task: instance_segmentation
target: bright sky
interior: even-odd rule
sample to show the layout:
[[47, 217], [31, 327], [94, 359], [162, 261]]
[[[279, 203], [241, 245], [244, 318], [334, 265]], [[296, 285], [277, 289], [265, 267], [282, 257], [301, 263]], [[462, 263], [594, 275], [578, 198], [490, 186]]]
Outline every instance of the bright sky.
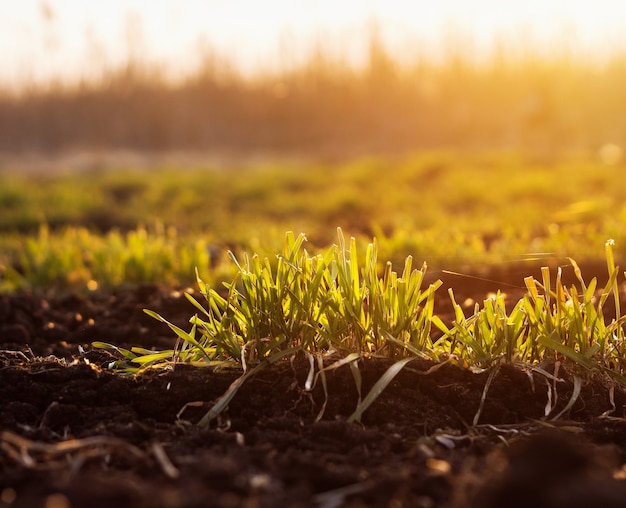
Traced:
[[363, 52], [368, 28], [375, 18], [380, 31], [389, 48], [404, 52], [409, 48], [434, 54], [441, 50], [442, 42], [462, 32], [466, 44], [471, 44], [480, 52], [490, 47], [496, 37], [505, 38], [509, 43], [524, 39], [539, 48], [569, 44], [575, 48], [600, 55], [611, 48], [626, 49], [626, 0], [575, 1], [571, 0], [199, 0], [0, 0], [0, 82], [16, 84], [22, 78], [36, 79], [88, 73], [124, 61], [132, 50], [181, 70], [188, 69], [197, 62], [200, 47], [209, 45], [244, 70], [292, 64], [303, 58], [312, 41], [321, 41], [326, 47], [356, 60]]

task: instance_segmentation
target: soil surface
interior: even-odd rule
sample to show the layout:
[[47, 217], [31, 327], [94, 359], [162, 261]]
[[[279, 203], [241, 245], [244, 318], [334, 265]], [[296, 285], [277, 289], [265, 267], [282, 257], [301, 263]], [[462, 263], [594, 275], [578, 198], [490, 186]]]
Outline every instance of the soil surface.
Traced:
[[[194, 309], [181, 293], [153, 286], [86, 295], [23, 292], [0, 296], [0, 507], [57, 508], [100, 507], [395, 507], [626, 507], [626, 394], [618, 387], [612, 391], [600, 380], [587, 381], [571, 410], [563, 412], [573, 392], [572, 376], [562, 367], [557, 374], [562, 381], [556, 383], [539, 374], [503, 364], [498, 370], [480, 407], [490, 372], [476, 373], [448, 363], [435, 370], [432, 363], [416, 360], [408, 364], [356, 424], [346, 422], [356, 407], [358, 396], [351, 370], [346, 366], [327, 373], [328, 400], [322, 418], [315, 421], [326, 400], [321, 382], [306, 392], [307, 363], [301, 359], [280, 363], [245, 382], [222, 416], [203, 429], [195, 425], [240, 373], [177, 366], [174, 371], [149, 373], [136, 379], [115, 374], [106, 367], [120, 356], [90, 346], [92, 341], [106, 341], [123, 347], [172, 348], [176, 339], [167, 327], [144, 314], [142, 308], [151, 308], [186, 329]], [[447, 276], [436, 310], [440, 316], [450, 311], [444, 287], [454, 287], [456, 299], [471, 308], [492, 290], [503, 289], [514, 303], [523, 293], [523, 276], [536, 274], [526, 268], [519, 272], [475, 274], [498, 282], [469, 277]], [[359, 365], [365, 394], [391, 363], [380, 360], [363, 360]], [[552, 409], [546, 417], [549, 391]], [[555, 365], [543, 366], [554, 373]]]

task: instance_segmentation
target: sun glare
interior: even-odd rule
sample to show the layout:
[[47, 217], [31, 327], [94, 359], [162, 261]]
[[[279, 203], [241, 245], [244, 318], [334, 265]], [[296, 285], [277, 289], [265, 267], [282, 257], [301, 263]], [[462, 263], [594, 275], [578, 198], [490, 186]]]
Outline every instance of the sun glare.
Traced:
[[315, 44], [357, 62], [366, 48], [368, 31], [375, 26], [387, 46], [397, 53], [427, 52], [435, 55], [451, 43], [459, 44], [479, 55], [492, 50], [495, 43], [506, 42], [510, 45], [531, 45], [543, 51], [550, 47], [575, 49], [596, 55], [623, 48], [622, 28], [626, 23], [626, 4], [605, 0], [589, 3], [552, 0], [522, 2], [441, 0], [437, 2], [394, 0], [372, 0], [339, 2], [327, 0], [208, 1], [190, 0], [144, 2], [140, 0], [112, 0], [108, 2], [81, 2], [74, 0], [53, 0], [18, 3], [0, 0], [0, 56], [4, 64], [0, 80], [35, 79], [85, 73], [94, 68], [113, 66], [130, 57], [139, 57], [159, 62], [179, 71], [197, 63], [198, 54], [209, 48], [246, 72], [291, 63], [307, 56]]

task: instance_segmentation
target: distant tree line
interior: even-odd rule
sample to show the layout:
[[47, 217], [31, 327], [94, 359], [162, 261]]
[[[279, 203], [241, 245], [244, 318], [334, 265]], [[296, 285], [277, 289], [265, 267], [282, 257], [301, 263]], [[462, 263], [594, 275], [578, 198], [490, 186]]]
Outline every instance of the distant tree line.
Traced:
[[299, 68], [247, 78], [211, 61], [185, 80], [173, 83], [154, 69], [136, 62], [112, 71], [95, 81], [32, 87], [17, 94], [6, 92], [0, 94], [0, 152], [51, 152], [84, 148], [154, 150], [215, 150], [319, 154], [328, 153], [382, 153], [441, 147], [486, 148], [523, 148], [546, 151], [598, 147], [606, 143], [626, 142], [626, 58], [618, 54], [604, 64], [576, 60], [572, 57], [534, 55], [522, 57], [495, 56], [479, 64], [452, 57], [439, 63], [421, 58], [411, 65], [398, 63], [381, 45], [372, 45], [368, 64], [360, 69], [349, 68], [327, 56], [318, 55]]

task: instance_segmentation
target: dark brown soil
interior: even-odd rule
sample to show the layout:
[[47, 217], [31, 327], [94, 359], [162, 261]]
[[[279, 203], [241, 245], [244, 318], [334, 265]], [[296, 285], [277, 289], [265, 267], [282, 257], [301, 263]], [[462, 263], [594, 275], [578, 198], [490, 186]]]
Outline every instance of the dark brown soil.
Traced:
[[[194, 425], [239, 374], [178, 366], [173, 372], [151, 373], [135, 380], [112, 373], [106, 366], [117, 357], [89, 345], [95, 340], [160, 349], [172, 347], [175, 340], [167, 327], [143, 314], [142, 308], [151, 308], [185, 328], [193, 309], [182, 295], [148, 286], [106, 294], [50, 296], [27, 293], [0, 296], [0, 507], [272, 507], [551, 507], [626, 506], [626, 393], [615, 388], [613, 409], [607, 385], [598, 380], [587, 382], [572, 409], [555, 421], [550, 418], [566, 406], [574, 386], [563, 369], [556, 407], [546, 419], [547, 378], [503, 364], [489, 389], [477, 426], [473, 424], [489, 376], [449, 365], [427, 374], [432, 364], [419, 360], [409, 364], [364, 414], [361, 423], [346, 423], [357, 404], [357, 391], [348, 366], [328, 373], [328, 403], [321, 421], [315, 421], [325, 399], [320, 382], [310, 393], [304, 390], [306, 366], [301, 360], [276, 365], [244, 384], [223, 415], [207, 429]], [[494, 284], [469, 278], [445, 280], [445, 284], [454, 287], [458, 301], [481, 300]], [[390, 364], [383, 360], [366, 360], [360, 364], [365, 394]], [[522, 274], [495, 276], [515, 300], [522, 292]], [[178, 415], [185, 404], [198, 402]], [[442, 300], [439, 313], [449, 311]]]

